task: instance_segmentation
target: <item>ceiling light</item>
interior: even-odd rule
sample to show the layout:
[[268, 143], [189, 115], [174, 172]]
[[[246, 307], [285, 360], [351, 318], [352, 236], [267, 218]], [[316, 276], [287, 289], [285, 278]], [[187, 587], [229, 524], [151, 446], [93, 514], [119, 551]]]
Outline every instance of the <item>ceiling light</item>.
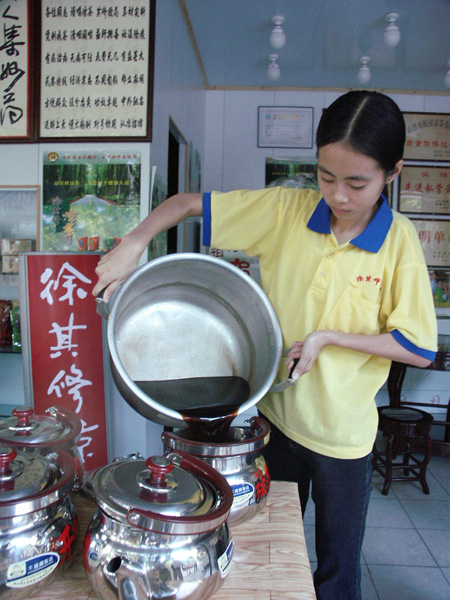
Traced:
[[397, 46], [399, 42], [401, 37], [399, 28], [395, 23], [399, 17], [399, 13], [392, 12], [385, 15], [385, 20], [388, 24], [384, 32], [384, 42], [387, 47], [393, 47]]
[[274, 81], [278, 80], [281, 74], [280, 68], [276, 61], [278, 60], [278, 54], [271, 54], [268, 56], [269, 64], [267, 72], [268, 77], [273, 81]]
[[450, 88], [450, 59], [447, 63], [448, 70], [445, 76], [444, 82], [446, 86]]
[[371, 58], [367, 56], [364, 56], [360, 57], [360, 62], [361, 66], [358, 72], [357, 76], [358, 80], [361, 84], [365, 84], [369, 82], [371, 75], [370, 69], [367, 65], [370, 59]]
[[284, 23], [285, 19], [282, 15], [275, 15], [271, 20], [275, 26], [272, 31], [270, 35], [270, 43], [273, 48], [277, 49], [281, 49], [285, 45], [286, 41], [286, 37], [284, 32], [281, 26]]

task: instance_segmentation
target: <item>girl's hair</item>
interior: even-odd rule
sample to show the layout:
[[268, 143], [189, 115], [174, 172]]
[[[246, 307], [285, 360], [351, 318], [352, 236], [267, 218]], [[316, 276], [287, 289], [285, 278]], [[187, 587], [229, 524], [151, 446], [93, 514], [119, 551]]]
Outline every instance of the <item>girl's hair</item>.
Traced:
[[378, 92], [377, 91], [352, 91], [338, 98], [324, 111], [320, 120], [316, 136], [317, 150], [330, 143], [343, 142], [356, 151], [376, 160], [387, 174], [393, 171], [397, 162], [402, 159], [405, 145], [405, 124], [403, 116], [397, 104], [387, 96]]

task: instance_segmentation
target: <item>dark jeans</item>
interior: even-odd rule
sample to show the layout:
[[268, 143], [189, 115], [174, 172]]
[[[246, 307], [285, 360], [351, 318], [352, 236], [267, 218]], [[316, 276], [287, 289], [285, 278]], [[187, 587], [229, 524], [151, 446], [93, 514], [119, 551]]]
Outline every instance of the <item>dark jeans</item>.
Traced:
[[318, 600], [361, 600], [361, 578], [360, 557], [371, 486], [372, 467], [371, 462], [371, 455], [358, 459], [349, 460], [330, 458], [307, 449], [288, 438], [271, 423], [270, 441], [264, 452], [271, 479], [297, 482], [303, 515], [305, 511], [311, 485], [311, 496], [315, 504], [315, 518], [317, 569], [314, 574], [314, 584]]

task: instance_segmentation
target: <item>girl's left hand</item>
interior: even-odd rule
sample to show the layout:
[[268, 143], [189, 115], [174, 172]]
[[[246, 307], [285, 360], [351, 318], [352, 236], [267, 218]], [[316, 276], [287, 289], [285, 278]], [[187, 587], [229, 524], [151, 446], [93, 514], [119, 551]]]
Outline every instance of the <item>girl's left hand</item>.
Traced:
[[311, 370], [321, 350], [327, 345], [326, 338], [326, 330], [322, 330], [310, 333], [303, 342], [297, 340], [293, 343], [286, 360], [286, 366], [290, 372], [295, 359], [299, 359], [298, 363], [292, 375], [292, 379], [296, 380], [301, 376]]

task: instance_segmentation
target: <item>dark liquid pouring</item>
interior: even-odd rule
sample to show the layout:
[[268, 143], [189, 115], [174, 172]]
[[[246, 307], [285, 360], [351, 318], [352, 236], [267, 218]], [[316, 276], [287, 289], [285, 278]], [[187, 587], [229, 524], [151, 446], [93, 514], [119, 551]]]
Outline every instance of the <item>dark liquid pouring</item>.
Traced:
[[250, 396], [250, 385], [244, 378], [236, 376], [223, 376], [221, 377], [202, 377], [155, 381], [135, 381], [136, 385], [148, 396], [160, 404], [181, 414], [186, 422], [190, 432], [191, 439], [203, 442], [226, 442], [229, 428], [240, 407]]

